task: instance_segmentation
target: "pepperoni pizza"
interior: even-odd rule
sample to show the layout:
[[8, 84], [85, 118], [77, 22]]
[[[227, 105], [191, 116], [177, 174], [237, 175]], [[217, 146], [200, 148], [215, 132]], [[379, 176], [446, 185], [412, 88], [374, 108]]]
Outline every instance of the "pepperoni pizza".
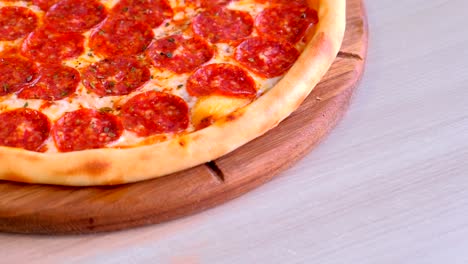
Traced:
[[0, 179], [36, 183], [71, 185], [101, 185], [125, 183], [161, 176], [218, 158], [271, 129], [298, 107], [327, 70], [338, 52], [344, 30], [345, 0], [76, 0], [0, 0]]

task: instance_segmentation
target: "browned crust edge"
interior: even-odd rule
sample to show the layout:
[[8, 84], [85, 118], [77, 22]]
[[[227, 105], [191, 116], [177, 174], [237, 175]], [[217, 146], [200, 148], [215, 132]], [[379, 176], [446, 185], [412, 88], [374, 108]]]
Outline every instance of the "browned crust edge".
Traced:
[[301, 55], [294, 65], [281, 81], [267, 93], [251, 104], [218, 121], [210, 127], [163, 142], [147, 146], [124, 149], [99, 149], [65, 153], [37, 153], [14, 148], [0, 147], [0, 179], [23, 182], [79, 186], [121, 184], [154, 178], [192, 167], [215, 159], [230, 152], [273, 128], [297, 108], [317, 84], [333, 62], [340, 48], [345, 28], [345, 0], [324, 0], [318, 1], [310, 0], [310, 5], [318, 10], [320, 21], [317, 26], [314, 35]]

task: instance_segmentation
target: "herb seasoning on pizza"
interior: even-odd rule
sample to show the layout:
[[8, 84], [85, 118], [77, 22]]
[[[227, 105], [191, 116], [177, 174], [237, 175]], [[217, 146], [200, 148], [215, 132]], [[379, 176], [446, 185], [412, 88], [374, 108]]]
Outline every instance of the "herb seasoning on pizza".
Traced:
[[132, 182], [164, 175], [215, 159], [259, 136], [275, 126], [297, 108], [331, 65], [340, 47], [344, 29], [345, 0], [62, 0], [42, 0], [22, 1], [0, 0], [0, 170], [0, 179], [38, 183], [72, 185], [101, 185]]

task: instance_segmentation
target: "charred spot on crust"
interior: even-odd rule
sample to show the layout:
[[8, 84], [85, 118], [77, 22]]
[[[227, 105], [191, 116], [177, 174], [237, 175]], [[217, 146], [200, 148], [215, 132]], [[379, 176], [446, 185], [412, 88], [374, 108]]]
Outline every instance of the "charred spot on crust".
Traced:
[[140, 145], [150, 145], [162, 142], [168, 139], [169, 138], [165, 135], [156, 135], [147, 138], [142, 141], [141, 141]]
[[95, 176], [99, 176], [104, 174], [111, 166], [111, 164], [107, 162], [95, 160], [96, 161], [90, 161], [69, 170], [69, 171], [65, 172], [65, 174], [70, 175], [82, 175], [80, 174]]
[[98, 161], [90, 161], [92, 162], [85, 163], [85, 164], [83, 167], [83, 172], [84, 172], [91, 175], [100, 175], [104, 173], [110, 166], [110, 164], [106, 162]]
[[227, 122], [231, 122], [236, 120], [242, 116], [242, 113], [239, 111], [235, 111], [235, 112], [228, 114], [225, 118], [225, 119]]
[[184, 139], [180, 138], [178, 141], [178, 143], [181, 147], [185, 147], [187, 143]]
[[198, 125], [196, 127], [197, 130], [200, 130], [209, 126], [213, 124], [214, 123], [214, 119], [212, 115], [208, 116], [202, 119]]
[[12, 172], [7, 172], [3, 177], [3, 179], [10, 181], [17, 182], [28, 183], [32, 183], [31, 179], [21, 174], [16, 173]]
[[38, 162], [42, 160], [41, 157], [40, 157], [36, 155], [23, 155], [22, 154], [21, 159], [24, 160], [32, 162]]

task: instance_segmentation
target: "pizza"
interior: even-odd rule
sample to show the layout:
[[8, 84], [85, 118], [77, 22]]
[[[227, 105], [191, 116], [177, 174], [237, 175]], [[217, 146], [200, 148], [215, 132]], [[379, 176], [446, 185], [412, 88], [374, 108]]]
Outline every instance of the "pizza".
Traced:
[[345, 25], [345, 0], [71, 0], [32, 0], [28, 1], [0, 0], [0, 179], [20, 182], [79, 186], [123, 184], [162, 176], [208, 162], [228, 153], [270, 130], [297, 108], [323, 76], [335, 58], [341, 44]]

